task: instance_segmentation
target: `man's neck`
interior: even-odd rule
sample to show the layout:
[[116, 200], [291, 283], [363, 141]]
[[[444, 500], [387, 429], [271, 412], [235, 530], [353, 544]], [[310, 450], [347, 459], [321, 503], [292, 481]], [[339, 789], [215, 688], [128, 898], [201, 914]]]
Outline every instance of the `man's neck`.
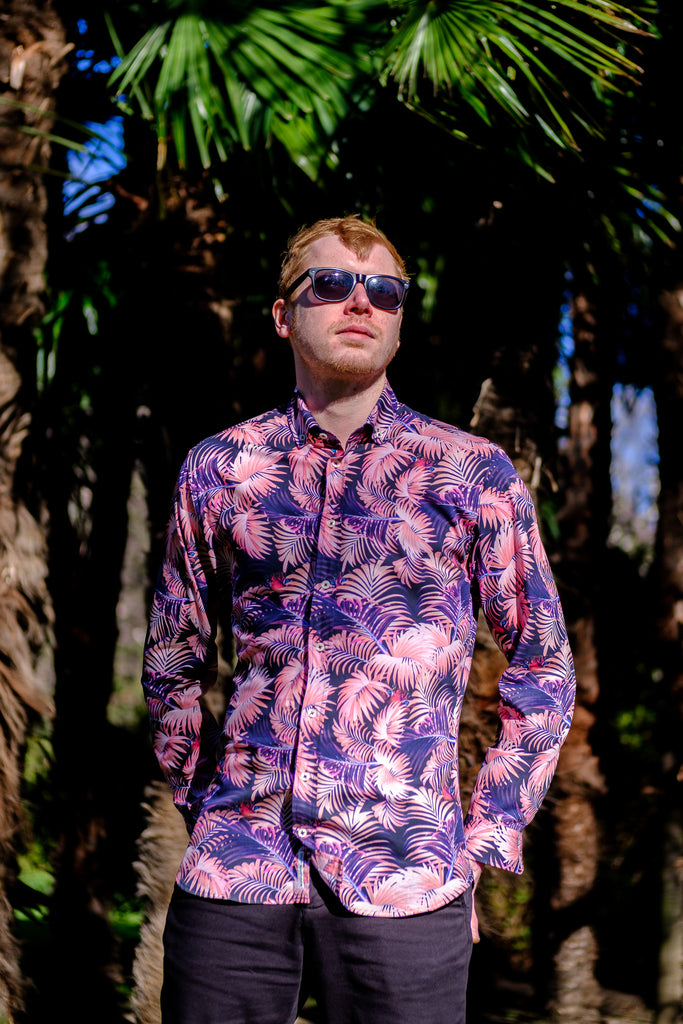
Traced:
[[298, 382], [298, 389], [303, 396], [310, 411], [320, 426], [334, 435], [340, 442], [342, 447], [346, 447], [349, 437], [366, 422], [369, 415], [379, 399], [387, 379], [383, 375], [369, 386], [351, 389], [343, 386], [323, 389], [317, 388], [308, 383]]

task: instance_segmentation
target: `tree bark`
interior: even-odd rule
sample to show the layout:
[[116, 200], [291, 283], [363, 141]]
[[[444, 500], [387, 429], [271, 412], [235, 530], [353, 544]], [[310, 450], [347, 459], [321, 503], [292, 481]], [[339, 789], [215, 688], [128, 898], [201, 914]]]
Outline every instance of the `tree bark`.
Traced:
[[22, 128], [48, 132], [53, 124], [54, 97], [64, 66], [62, 59], [66, 51], [64, 33], [51, 1], [10, 0], [0, 21], [0, 365], [0, 702], [2, 725], [0, 732], [0, 1000], [10, 1021], [15, 1019], [23, 1004], [23, 988], [8, 896], [14, 881], [18, 833], [24, 822], [21, 804], [22, 755], [30, 718], [51, 713], [52, 672], [49, 658], [51, 614], [46, 584], [46, 555], [45, 532], [39, 509], [29, 511], [28, 490], [21, 478], [19, 464], [30, 422], [29, 405], [35, 358], [32, 330], [43, 314], [44, 272], [47, 254], [45, 215], [48, 201], [39, 168], [49, 165], [50, 145], [40, 134], [26, 134]]
[[605, 786], [590, 740], [599, 690], [598, 661], [595, 636], [595, 609], [592, 603], [593, 588], [588, 592], [582, 581], [594, 574], [607, 538], [597, 524], [608, 522], [608, 515], [597, 511], [604, 503], [598, 480], [608, 479], [599, 464], [602, 398], [597, 349], [597, 325], [595, 311], [582, 293], [573, 299], [574, 354], [571, 363], [569, 426], [563, 452], [564, 474], [561, 484], [563, 507], [561, 512], [562, 546], [557, 565], [565, 588], [565, 607], [577, 676], [577, 699], [574, 720], [561, 755], [555, 782], [558, 799], [553, 808], [558, 873], [551, 897], [554, 936], [552, 1018], [565, 1024], [589, 1024], [600, 1020], [601, 992], [595, 977], [598, 946], [592, 922], [591, 897], [598, 873], [599, 848], [595, 801]]
[[663, 801], [662, 848], [661, 932], [656, 1024], [679, 1024], [683, 1019], [683, 660], [680, 653], [683, 636], [683, 478], [681, 472], [680, 432], [683, 419], [683, 284], [661, 297], [667, 318], [657, 369], [656, 396], [659, 422], [660, 488], [657, 558], [661, 602], [657, 617], [656, 651], [662, 674], [659, 738], [662, 753]]
[[[537, 989], [529, 998], [541, 1011], [551, 994], [553, 1012], [557, 1021], [586, 1024], [597, 1020], [598, 988], [594, 975], [598, 945], [590, 927], [573, 916], [574, 908], [584, 908], [597, 871], [598, 849], [596, 822], [590, 793], [601, 784], [588, 736], [593, 717], [590, 707], [597, 692], [597, 671], [592, 636], [593, 625], [586, 613], [576, 621], [573, 608], [566, 606], [568, 594], [563, 574], [564, 554], [551, 551], [551, 537], [545, 536], [565, 607], [582, 688], [574, 724], [562, 752], [558, 774], [535, 828], [530, 879], [513, 879], [509, 889], [526, 885], [528, 903], [522, 923], [535, 934], [535, 947], [530, 953], [527, 974]], [[554, 399], [550, 383], [555, 356], [554, 340], [560, 304], [560, 271], [540, 268], [535, 293], [545, 296], [537, 309], [529, 309], [523, 323], [502, 325], [500, 336], [506, 339], [493, 356], [490, 377], [482, 386], [470, 428], [500, 444], [507, 451], [539, 510], [548, 500], [552, 505], [557, 487], [557, 451], [553, 426]], [[494, 658], [485, 632], [480, 630], [465, 711], [468, 735], [478, 720], [480, 731], [485, 716], [490, 717], [497, 701], [497, 681], [502, 668], [502, 657]], [[495, 918], [495, 903], [507, 906], [507, 916], [513, 919], [515, 902], [505, 888], [506, 880], [483, 878], [479, 900], [484, 912], [483, 930], [505, 935], [504, 924]], [[569, 494], [562, 492], [562, 500], [584, 502], [590, 463], [577, 463]], [[501, 301], [502, 310], [513, 309], [524, 289], [512, 271], [508, 272], [507, 302]], [[590, 422], [590, 408], [574, 409], [576, 431]], [[562, 935], [554, 957], [548, 955], [550, 936]], [[512, 933], [508, 933], [508, 966], [513, 966]], [[553, 845], [552, 858], [544, 854], [545, 845]], [[539, 515], [542, 532], [547, 532], [543, 514]], [[573, 543], [571, 533], [559, 543]], [[501, 888], [496, 899], [492, 890]]]

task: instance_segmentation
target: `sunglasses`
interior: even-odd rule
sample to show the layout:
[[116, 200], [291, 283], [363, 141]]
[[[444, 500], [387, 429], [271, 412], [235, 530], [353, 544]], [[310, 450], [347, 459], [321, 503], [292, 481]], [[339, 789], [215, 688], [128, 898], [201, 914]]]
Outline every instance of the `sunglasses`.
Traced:
[[364, 285], [368, 299], [373, 306], [386, 311], [397, 311], [403, 304], [409, 285], [408, 281], [388, 275], [375, 275], [357, 274], [344, 270], [332, 268], [309, 268], [296, 279], [284, 293], [283, 298], [287, 298], [306, 277], [310, 278], [315, 297], [320, 301], [333, 303], [345, 301], [352, 293], [358, 282]]

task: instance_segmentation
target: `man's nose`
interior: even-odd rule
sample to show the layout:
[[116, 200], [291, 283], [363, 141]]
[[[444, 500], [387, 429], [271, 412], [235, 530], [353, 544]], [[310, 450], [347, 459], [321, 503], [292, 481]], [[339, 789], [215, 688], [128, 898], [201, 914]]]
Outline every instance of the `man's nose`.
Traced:
[[350, 311], [366, 311], [370, 309], [371, 305], [364, 285], [360, 282], [356, 282], [354, 289], [346, 301], [345, 308]]

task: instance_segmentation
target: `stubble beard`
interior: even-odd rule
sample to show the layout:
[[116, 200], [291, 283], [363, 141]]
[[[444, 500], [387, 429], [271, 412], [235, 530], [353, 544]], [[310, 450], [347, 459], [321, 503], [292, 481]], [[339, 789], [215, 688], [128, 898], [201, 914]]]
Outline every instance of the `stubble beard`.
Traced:
[[[367, 336], [370, 347], [366, 344], [360, 343], [356, 345], [347, 342], [344, 347], [325, 363], [330, 372], [338, 378], [376, 376], [383, 373], [395, 356], [399, 346], [399, 339], [397, 338], [393, 350], [387, 354], [381, 365], [376, 363], [376, 354], [371, 347], [376, 344], [377, 334], [373, 333], [372, 337]], [[331, 325], [328, 330], [328, 334], [331, 339], [341, 330], [349, 327], [348, 321], [340, 321]], [[292, 313], [290, 328], [292, 337], [297, 338], [297, 312], [296, 307]]]

